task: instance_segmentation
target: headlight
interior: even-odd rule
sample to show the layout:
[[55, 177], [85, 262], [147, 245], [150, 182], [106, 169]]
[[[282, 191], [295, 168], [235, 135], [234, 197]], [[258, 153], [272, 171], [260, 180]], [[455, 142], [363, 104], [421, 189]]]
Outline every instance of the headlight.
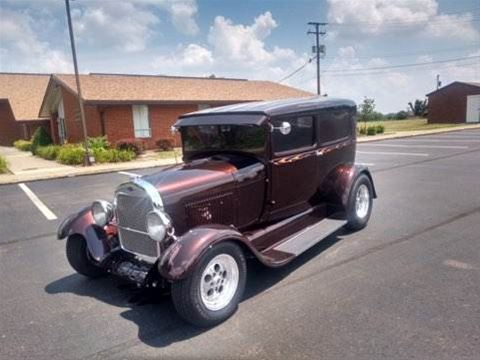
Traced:
[[113, 219], [113, 205], [105, 200], [97, 200], [92, 203], [91, 210], [92, 215], [94, 220], [97, 225], [103, 227], [109, 222]]
[[150, 238], [156, 241], [160, 241], [164, 239], [167, 233], [171, 228], [171, 222], [168, 216], [163, 212], [158, 210], [154, 210], [147, 214], [147, 231]]

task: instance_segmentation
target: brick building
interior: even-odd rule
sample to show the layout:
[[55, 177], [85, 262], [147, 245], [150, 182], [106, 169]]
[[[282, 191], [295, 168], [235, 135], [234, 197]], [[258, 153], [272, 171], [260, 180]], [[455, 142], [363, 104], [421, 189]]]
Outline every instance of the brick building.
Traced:
[[458, 82], [456, 81], [426, 95], [428, 98], [428, 123], [480, 123], [480, 83], [466, 82]]
[[[180, 115], [207, 107], [250, 101], [310, 96], [310, 93], [268, 81], [251, 81], [240, 79], [207, 78], [109, 74], [80, 75], [87, 126], [88, 137], [106, 135], [110, 143], [123, 139], [139, 138], [144, 140], [148, 147], [153, 148], [157, 139], [172, 139], [170, 128]], [[83, 135], [74, 76], [53, 74], [50, 78], [40, 110], [40, 116], [50, 118], [51, 132], [56, 143], [83, 141]]]
[[50, 128], [49, 119], [43, 119], [39, 117], [39, 109], [46, 90], [49, 79], [49, 74], [1, 73], [0, 74], [0, 145], [5, 146], [11, 146], [14, 141], [20, 139], [30, 139], [33, 133], [38, 126], [44, 126], [48, 131]]

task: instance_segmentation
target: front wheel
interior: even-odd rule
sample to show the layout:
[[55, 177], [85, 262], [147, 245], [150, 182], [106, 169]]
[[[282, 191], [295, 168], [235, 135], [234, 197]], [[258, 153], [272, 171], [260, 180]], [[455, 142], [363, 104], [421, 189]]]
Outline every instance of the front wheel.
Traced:
[[76, 272], [87, 277], [92, 278], [97, 278], [106, 275], [106, 272], [101, 268], [95, 265], [92, 261], [87, 246], [86, 241], [83, 237], [74, 235], [67, 238], [66, 247], [66, 252], [67, 258], [69, 263]]
[[356, 179], [351, 189], [347, 206], [347, 228], [354, 231], [364, 228], [368, 222], [371, 214], [373, 202], [373, 186], [369, 177], [365, 174], [361, 174]]
[[172, 283], [172, 297], [175, 308], [181, 317], [188, 322], [201, 327], [208, 327], [216, 325], [226, 320], [235, 312], [242, 297], [246, 281], [246, 262], [242, 249], [237, 245], [231, 242], [223, 242], [209, 249], [199, 262], [188, 278]]

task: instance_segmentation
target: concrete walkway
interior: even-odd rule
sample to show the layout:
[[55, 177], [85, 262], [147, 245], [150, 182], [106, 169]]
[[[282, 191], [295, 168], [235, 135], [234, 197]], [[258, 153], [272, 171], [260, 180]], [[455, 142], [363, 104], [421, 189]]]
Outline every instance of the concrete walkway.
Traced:
[[17, 148], [0, 146], [0, 155], [4, 156], [8, 163], [8, 167], [11, 173], [18, 176], [38, 174], [40, 173], [61, 175], [62, 173], [70, 171], [73, 167], [60, 164], [59, 162], [45, 160], [39, 157], [31, 155], [31, 152], [17, 150]]

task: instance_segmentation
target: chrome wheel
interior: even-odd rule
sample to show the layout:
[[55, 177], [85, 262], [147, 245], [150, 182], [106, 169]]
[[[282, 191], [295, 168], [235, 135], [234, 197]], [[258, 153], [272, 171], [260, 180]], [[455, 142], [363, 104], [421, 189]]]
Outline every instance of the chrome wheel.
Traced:
[[201, 297], [202, 301], [206, 308], [212, 311], [220, 310], [227, 306], [233, 298], [237, 289], [239, 281], [239, 269], [237, 263], [233, 257], [227, 254], [220, 254], [213, 258], [207, 265], [202, 274], [200, 287]]
[[361, 184], [358, 188], [356, 195], [355, 208], [356, 214], [358, 218], [362, 219], [366, 217], [368, 213], [370, 204], [370, 196], [368, 187], [364, 184]]

